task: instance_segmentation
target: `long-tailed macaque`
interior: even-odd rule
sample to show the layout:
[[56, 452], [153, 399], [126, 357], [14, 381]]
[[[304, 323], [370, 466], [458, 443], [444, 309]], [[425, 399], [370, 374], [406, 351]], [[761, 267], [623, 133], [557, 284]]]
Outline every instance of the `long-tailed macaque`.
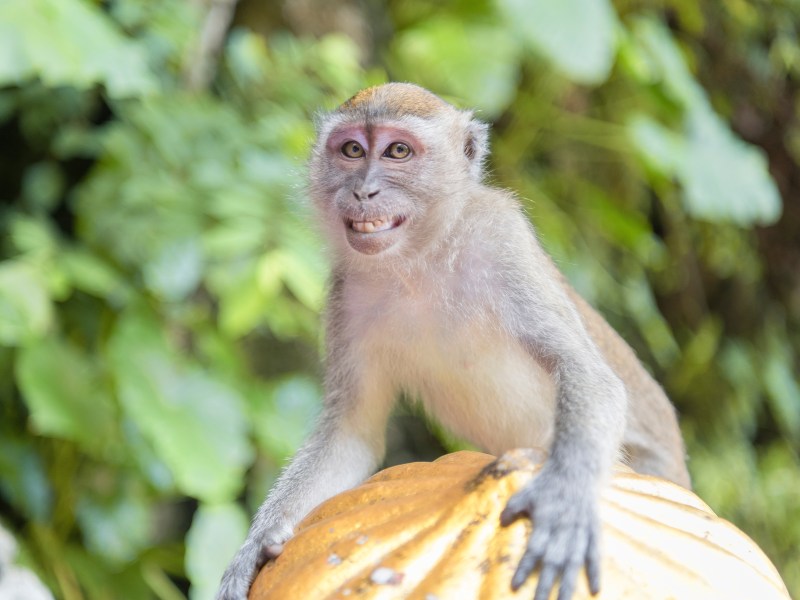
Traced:
[[533, 520], [533, 532], [509, 586], [517, 589], [537, 566], [540, 570], [535, 600], [545, 600], [560, 577], [559, 600], [570, 599], [580, 570], [585, 566], [592, 594], [599, 590], [598, 496], [615, 460], [624, 459], [633, 469], [689, 486], [682, 441], [672, 405], [626, 344], [568, 284], [541, 247], [514, 194], [483, 183], [483, 165], [488, 152], [487, 126], [426, 90], [411, 84], [393, 83], [363, 90], [321, 119], [310, 165], [310, 193], [334, 259], [327, 311], [325, 403], [314, 432], [285, 469], [255, 517], [247, 539], [223, 577], [219, 600], [243, 600], [255, 575], [265, 561], [277, 556], [302, 517], [324, 500], [359, 483], [375, 471], [383, 458], [386, 422], [398, 392], [420, 399], [426, 409], [453, 432], [494, 455], [516, 447], [547, 447], [550, 453], [541, 472], [510, 500], [501, 517], [504, 526], [523, 514]]

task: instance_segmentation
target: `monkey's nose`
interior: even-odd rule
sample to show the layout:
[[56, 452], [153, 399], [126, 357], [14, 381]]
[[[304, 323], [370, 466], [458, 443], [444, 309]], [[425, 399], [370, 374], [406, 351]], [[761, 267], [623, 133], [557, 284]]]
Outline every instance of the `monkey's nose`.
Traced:
[[353, 193], [354, 197], [360, 202], [374, 198], [375, 196], [379, 194], [380, 190], [375, 190], [370, 192], [366, 192], [362, 190], [354, 190]]

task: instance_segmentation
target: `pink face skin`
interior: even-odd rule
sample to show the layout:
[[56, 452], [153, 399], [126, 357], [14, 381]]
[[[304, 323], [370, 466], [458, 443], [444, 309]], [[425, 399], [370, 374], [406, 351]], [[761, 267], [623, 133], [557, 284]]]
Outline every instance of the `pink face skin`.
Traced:
[[[401, 170], [413, 170], [413, 164], [424, 152], [425, 148], [418, 138], [401, 127], [382, 125], [345, 125], [335, 130], [329, 135], [326, 145], [327, 150], [340, 169], [353, 175], [347, 183], [345, 194], [346, 206], [339, 206], [343, 213], [343, 224], [348, 243], [355, 250], [363, 254], [373, 255], [382, 252], [397, 243], [402, 235], [398, 231], [406, 224], [408, 215], [398, 212], [398, 207], [406, 198], [402, 192], [390, 184], [391, 174]], [[398, 143], [407, 146], [410, 151], [406, 157], [396, 158], [388, 155], [388, 150]], [[358, 157], [347, 156], [343, 151], [343, 145], [356, 142], [363, 150], [363, 155]]]

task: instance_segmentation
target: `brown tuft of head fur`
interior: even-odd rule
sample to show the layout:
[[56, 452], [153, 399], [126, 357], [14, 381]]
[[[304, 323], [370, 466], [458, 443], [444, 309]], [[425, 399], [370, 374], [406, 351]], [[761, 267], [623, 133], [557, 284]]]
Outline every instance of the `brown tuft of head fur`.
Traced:
[[426, 89], [410, 83], [389, 83], [362, 90], [346, 101], [338, 108], [337, 112], [362, 114], [379, 112], [383, 114], [394, 115], [410, 115], [425, 118], [434, 116], [445, 110], [454, 110], [454, 107]]

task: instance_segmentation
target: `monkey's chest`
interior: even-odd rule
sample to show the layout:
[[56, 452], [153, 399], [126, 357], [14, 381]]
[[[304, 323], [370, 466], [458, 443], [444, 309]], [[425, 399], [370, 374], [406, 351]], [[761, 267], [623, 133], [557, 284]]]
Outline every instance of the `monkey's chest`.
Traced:
[[378, 329], [369, 332], [365, 348], [378, 363], [378, 367], [395, 388], [421, 400], [427, 410], [450, 431], [493, 453], [500, 453], [512, 447], [548, 446], [551, 438], [554, 409], [555, 387], [551, 377], [514, 339], [510, 338], [489, 312], [459, 310], [458, 305], [422, 301], [400, 303], [384, 313]]

